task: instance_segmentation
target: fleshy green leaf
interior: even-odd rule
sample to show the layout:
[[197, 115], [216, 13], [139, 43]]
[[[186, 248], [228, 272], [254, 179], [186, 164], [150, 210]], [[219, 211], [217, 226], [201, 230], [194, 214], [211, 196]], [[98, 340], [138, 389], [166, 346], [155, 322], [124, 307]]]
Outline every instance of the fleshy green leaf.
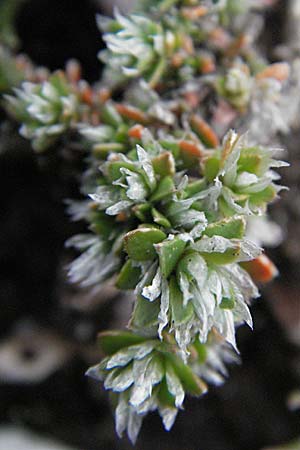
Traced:
[[237, 238], [242, 239], [245, 234], [246, 223], [244, 217], [234, 217], [230, 218], [226, 218], [218, 222], [213, 223], [207, 226], [205, 230], [204, 229], [204, 234], [210, 237], [217, 235], [222, 236], [229, 239], [233, 238]]
[[134, 333], [125, 331], [113, 330], [102, 332], [98, 334], [98, 342], [103, 352], [107, 355], [111, 355], [123, 348], [141, 343], [145, 341], [144, 337]]
[[122, 177], [122, 173], [120, 169], [125, 168], [132, 171], [136, 171], [136, 168], [134, 164], [126, 161], [112, 161], [107, 164], [107, 172], [109, 177], [111, 181], [115, 181]]
[[180, 290], [177, 283], [176, 278], [173, 276], [170, 281], [169, 285], [170, 291], [170, 306], [172, 322], [176, 326], [180, 325], [187, 322], [192, 318], [194, 314], [194, 310], [192, 305], [190, 301], [185, 307], [183, 304], [183, 295]]
[[208, 262], [219, 265], [232, 263], [237, 260], [241, 252], [241, 244], [238, 240], [234, 241], [227, 240], [221, 236], [214, 236], [210, 238], [205, 237], [193, 244], [193, 248], [200, 252], [204, 259]]
[[240, 171], [244, 171], [252, 173], [258, 175], [260, 172], [260, 168], [262, 160], [263, 159], [261, 154], [259, 153], [259, 149], [254, 147], [255, 148], [243, 148], [238, 163]]
[[276, 195], [276, 190], [274, 186], [270, 185], [261, 191], [251, 195], [250, 199], [252, 204], [256, 205], [260, 205], [268, 203], [275, 199]]
[[114, 127], [118, 127], [122, 122], [122, 119], [120, 115], [115, 108], [112, 103], [107, 102], [103, 108], [101, 115], [103, 122]]
[[138, 219], [142, 222], [147, 222], [151, 217], [149, 213], [151, 208], [151, 204], [149, 203], [144, 203], [136, 205], [132, 208], [132, 210]]
[[174, 182], [170, 176], [165, 176], [167, 177], [162, 178], [153, 194], [152, 195], [150, 199], [153, 202], [162, 200], [163, 199], [174, 192], [175, 190]]
[[179, 378], [185, 390], [190, 394], [195, 396], [199, 396], [207, 391], [207, 386], [198, 376], [194, 374], [191, 368], [182, 361], [179, 357], [169, 353], [165, 355], [167, 360], [169, 360], [175, 372]]
[[204, 190], [206, 187], [205, 180], [201, 179], [202, 180], [197, 180], [192, 182], [187, 185], [185, 189], [185, 193], [187, 197], [191, 197], [199, 192]]
[[133, 265], [132, 261], [129, 258], [123, 266], [117, 278], [116, 282], [116, 286], [117, 288], [125, 290], [130, 289], [134, 289], [136, 286], [139, 280], [141, 275], [141, 271], [139, 267]]
[[186, 242], [182, 241], [179, 237], [175, 237], [171, 240], [167, 240], [155, 246], [157, 252], [159, 256], [159, 262], [161, 270], [163, 276], [167, 278], [171, 273], [174, 269], [176, 265], [186, 246]]
[[128, 254], [131, 259], [138, 261], [145, 261], [150, 260], [155, 258], [156, 252], [153, 244], [158, 243], [162, 241], [166, 238], [166, 234], [162, 231], [158, 229], [154, 228], [141, 228], [128, 232], [124, 237], [124, 244], [125, 250]]
[[217, 176], [220, 169], [220, 159], [216, 157], [212, 156], [213, 157], [209, 157], [205, 162], [204, 167], [204, 174], [206, 178], [209, 182], [212, 182], [216, 177]]
[[220, 303], [220, 308], [225, 309], [233, 309], [235, 307], [235, 303], [234, 299], [227, 298], [223, 298], [221, 304]]
[[154, 208], [153, 207], [151, 211], [153, 218], [154, 222], [159, 225], [165, 228], [171, 228], [171, 224], [169, 220], [161, 213], [156, 209]]
[[170, 175], [173, 176], [175, 172], [175, 161], [173, 156], [172, 153], [168, 152], [164, 152], [158, 156], [153, 159], [152, 160], [153, 167], [156, 174], [162, 177]]
[[135, 330], [145, 330], [145, 332], [153, 332], [156, 330], [158, 322], [158, 316], [160, 311], [160, 307], [158, 299], [152, 302], [148, 301], [140, 295], [138, 295], [136, 300], [135, 305], [130, 322], [130, 326]]

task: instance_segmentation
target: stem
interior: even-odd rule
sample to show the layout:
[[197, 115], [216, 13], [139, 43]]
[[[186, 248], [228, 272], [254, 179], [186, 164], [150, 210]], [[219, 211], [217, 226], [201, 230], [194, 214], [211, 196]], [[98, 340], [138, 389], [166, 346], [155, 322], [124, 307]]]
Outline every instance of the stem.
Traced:
[[124, 152], [125, 150], [125, 148], [123, 144], [119, 143], [103, 143], [99, 144], [96, 144], [93, 148], [93, 152], [94, 156], [104, 156], [102, 155], [111, 152]]
[[166, 66], [166, 58], [164, 57], [162, 57], [158, 63], [149, 81], [149, 86], [153, 89], [155, 88], [157, 84], [160, 80], [165, 70]]

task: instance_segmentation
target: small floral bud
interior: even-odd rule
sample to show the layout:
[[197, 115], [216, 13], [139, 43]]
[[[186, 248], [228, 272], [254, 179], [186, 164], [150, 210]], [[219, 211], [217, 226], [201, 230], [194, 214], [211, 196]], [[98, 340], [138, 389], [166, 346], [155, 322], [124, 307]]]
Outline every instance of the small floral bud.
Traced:
[[72, 59], [68, 61], [66, 65], [66, 75], [69, 81], [74, 84], [77, 84], [81, 78], [81, 67], [80, 63], [76, 60], [74, 59]]

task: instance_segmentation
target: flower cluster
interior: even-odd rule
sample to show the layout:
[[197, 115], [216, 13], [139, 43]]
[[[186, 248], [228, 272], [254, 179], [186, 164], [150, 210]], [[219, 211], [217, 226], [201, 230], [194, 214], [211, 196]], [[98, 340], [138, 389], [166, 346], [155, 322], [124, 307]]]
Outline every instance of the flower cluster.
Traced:
[[[154, 139], [146, 150], [139, 144], [126, 155], [122, 153], [112, 153], [100, 167], [98, 186], [90, 195], [93, 212], [91, 219], [92, 228], [99, 234], [98, 240], [78, 237], [72, 240], [78, 248], [78, 238], [82, 249], [86, 240], [87, 250], [72, 263], [70, 272], [74, 280], [79, 281], [88, 271], [95, 276], [85, 276], [85, 283], [102, 280], [105, 275], [120, 271], [117, 280], [117, 286], [122, 289], [135, 289], [137, 299], [131, 320], [131, 327], [139, 333], [152, 333], [156, 328], [161, 339], [164, 329], [174, 333], [179, 348], [184, 352], [197, 334], [201, 342], [206, 342], [210, 330], [215, 329], [236, 349], [235, 325], [245, 322], [252, 326], [248, 305], [251, 299], [258, 296], [258, 292], [250, 277], [240, 264], [259, 257], [261, 249], [245, 238], [246, 216], [265, 210], [266, 203], [273, 199], [278, 188], [274, 183], [271, 167], [285, 165], [272, 157], [272, 151], [259, 147], [251, 147], [231, 130], [225, 138], [221, 148], [208, 151], [203, 158], [198, 155], [198, 178], [176, 171], [176, 166], [184, 167], [184, 163], [174, 140], [173, 152], [165, 149]], [[94, 261], [96, 254], [98, 263]]]
[[224, 362], [236, 362], [237, 359], [227, 346], [223, 344], [216, 347], [219, 338], [212, 334], [206, 345], [196, 343], [190, 348], [191, 354], [188, 364], [185, 364], [177, 353], [176, 346], [170, 341], [161, 343], [154, 339], [147, 339], [139, 335], [127, 332], [111, 332], [100, 333], [99, 340], [102, 348], [107, 356], [97, 365], [89, 369], [87, 374], [97, 380], [102, 380], [106, 389], [112, 391], [116, 404], [115, 416], [116, 420], [116, 430], [120, 438], [125, 430], [131, 441], [135, 444], [144, 416], [151, 411], [158, 410], [167, 431], [172, 427], [179, 409], [182, 409], [186, 393], [199, 397], [207, 391], [205, 380], [219, 384], [227, 374]]
[[62, 135], [67, 130], [70, 125], [71, 121], [76, 119], [78, 106], [78, 99], [66, 81], [62, 73], [57, 73], [41, 84], [27, 82], [23, 82], [21, 89], [15, 87], [15, 96], [7, 96], [8, 103], [8, 107], [19, 121], [23, 124], [20, 130], [21, 135], [32, 140], [33, 148], [37, 151], [43, 151], [45, 148], [54, 143], [58, 136]]
[[168, 54], [176, 47], [175, 36], [170, 32], [164, 32], [161, 25], [143, 16], [132, 15], [129, 19], [116, 12], [115, 20], [109, 21], [105, 20], [103, 25], [100, 17], [99, 20], [100, 27], [106, 31], [104, 37], [109, 51], [105, 50], [101, 52], [100, 57], [107, 65], [107, 70], [110, 77], [112, 72], [117, 72], [121, 71], [125, 77], [134, 77], [142, 75], [152, 80], [152, 85], [155, 81], [157, 71], [162, 71]]

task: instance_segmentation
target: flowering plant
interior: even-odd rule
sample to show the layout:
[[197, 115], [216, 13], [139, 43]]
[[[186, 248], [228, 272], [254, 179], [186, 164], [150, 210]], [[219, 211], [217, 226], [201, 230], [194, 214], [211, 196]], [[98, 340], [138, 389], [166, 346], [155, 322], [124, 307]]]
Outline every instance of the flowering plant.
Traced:
[[[187, 393], [198, 397], [207, 391], [207, 383], [219, 384], [227, 374], [225, 363], [237, 361], [236, 327], [244, 323], [253, 326], [249, 308], [251, 300], [260, 296], [255, 281], [269, 281], [278, 271], [258, 245], [247, 237], [249, 222], [253, 216], [266, 215], [268, 204], [276, 199], [281, 187], [277, 182], [279, 175], [273, 170], [287, 164], [277, 159], [279, 150], [269, 144], [276, 132], [288, 130], [290, 118], [282, 119], [282, 92], [288, 88], [289, 67], [286, 63], [268, 64], [254, 46], [257, 17], [254, 11], [264, 2], [244, 1], [143, 1], [136, 13], [125, 17], [116, 11], [114, 19], [98, 18], [108, 48], [99, 54], [105, 63], [104, 76], [99, 84], [91, 86], [81, 79], [80, 68], [74, 61], [68, 64], [65, 73], [59, 72], [41, 79], [26, 80], [6, 96], [6, 108], [21, 124], [20, 133], [31, 141], [37, 152], [55, 151], [55, 143], [73, 133], [84, 150], [86, 168], [81, 178], [82, 202], [69, 202], [69, 211], [74, 220], [85, 220], [88, 225], [87, 233], [73, 236], [66, 244], [79, 252], [69, 268], [70, 281], [85, 286], [93, 286], [113, 277], [117, 288], [134, 292], [132, 312], [127, 330], [101, 332], [98, 339], [105, 358], [86, 373], [104, 382], [105, 389], [111, 391], [116, 410], [116, 428], [119, 435], [126, 431], [132, 442], [136, 440], [143, 418], [149, 411], [158, 410], [166, 429], [170, 429]], [[261, 129], [256, 123], [272, 120], [272, 127]]]

